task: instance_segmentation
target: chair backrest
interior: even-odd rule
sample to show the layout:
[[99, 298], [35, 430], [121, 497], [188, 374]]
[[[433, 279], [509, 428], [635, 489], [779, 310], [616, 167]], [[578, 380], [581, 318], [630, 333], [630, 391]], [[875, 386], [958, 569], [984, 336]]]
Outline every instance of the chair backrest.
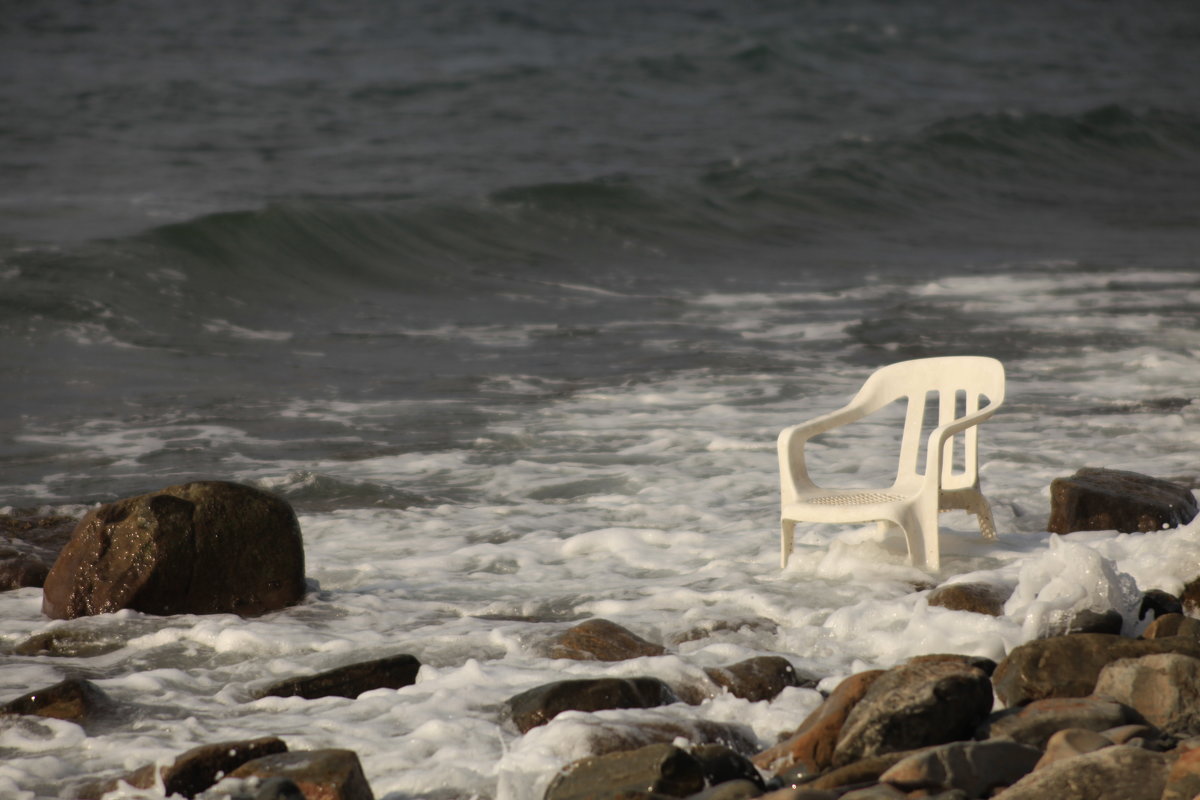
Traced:
[[[984, 408], [995, 410], [1004, 400], [1005, 376], [1003, 365], [994, 358], [971, 356], [955, 356], [920, 359], [896, 363], [879, 369], [869, 377], [855, 398], [874, 411], [903, 398], [907, 401], [896, 482], [924, 474], [928, 459], [924, 451], [926, 432]], [[977, 426], [972, 426], [947, 441], [943, 454], [941, 485], [943, 489], [967, 488], [977, 485]], [[936, 403], [936, 422], [927, 421], [927, 410], [931, 411]]]

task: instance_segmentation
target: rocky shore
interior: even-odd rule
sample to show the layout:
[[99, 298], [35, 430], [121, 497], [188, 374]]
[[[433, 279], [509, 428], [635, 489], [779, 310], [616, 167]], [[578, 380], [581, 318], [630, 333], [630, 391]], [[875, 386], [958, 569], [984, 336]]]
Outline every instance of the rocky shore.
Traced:
[[[1200, 794], [1200, 579], [1199, 575], [1178, 595], [1146, 586], [1141, 609], [1143, 631], [1135, 638], [1120, 633], [1133, 627], [1117, 610], [1086, 613], [994, 660], [955, 654], [932, 654], [846, 677], [788, 734], [766, 748], [743, 726], [699, 720], [687, 727], [659, 721], [598, 729], [588, 756], [547, 777], [544, 799], [667, 798], [806, 800], [872, 800], [876, 798], [1189, 800]], [[299, 525], [286, 502], [238, 483], [206, 482], [172, 487], [95, 508], [83, 520], [15, 513], [0, 518], [0, 589], [43, 585], [43, 611], [51, 618], [69, 618], [129, 608], [151, 614], [230, 613], [251, 616], [293, 605], [304, 597], [304, 557]], [[179, 754], [170, 765], [150, 764], [129, 773], [82, 776], [60, 794], [82, 800], [143, 788], [152, 796], [280, 800], [372, 800], [375, 796], [354, 751], [341, 749], [291, 751], [281, 738], [208, 743]], [[725, 692], [752, 702], [769, 701], [790, 687], [816, 687], [825, 676], [802, 674], [783, 656], [763, 656], [704, 670], [704, 682], [677, 686], [650, 675], [557, 680], [514, 695], [497, 711], [498, 720], [523, 736], [554, 723], [559, 714], [698, 706]], [[1184, 487], [1129, 473], [1085, 469], [1053, 484], [1049, 530], [1157, 530], [1186, 523], [1197, 514], [1195, 496]], [[370, 690], [415, 684], [422, 664], [408, 653], [277, 681], [260, 696], [354, 698]], [[644, 639], [615, 620], [590, 619], [534, 644], [546, 658], [612, 662], [666, 655], [670, 646]], [[75, 678], [4, 701], [0, 715], [34, 715], [72, 721], [84, 727], [120, 719], [120, 704], [87, 679]], [[929, 604], [980, 614], [1001, 614], [1007, 595], [987, 584], [953, 583], [927, 588]], [[12, 652], [25, 657], [83, 656], [104, 652], [105, 643], [51, 631], [14, 644]]]

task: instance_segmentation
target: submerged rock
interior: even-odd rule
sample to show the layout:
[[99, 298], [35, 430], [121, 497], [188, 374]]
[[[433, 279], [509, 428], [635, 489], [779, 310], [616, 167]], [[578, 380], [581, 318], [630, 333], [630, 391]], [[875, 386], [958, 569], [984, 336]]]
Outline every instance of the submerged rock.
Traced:
[[931, 606], [995, 616], [1003, 616], [1005, 604], [1012, 593], [1011, 589], [984, 583], [968, 582], [943, 585], [932, 591], [927, 598], [927, 602]]
[[676, 702], [677, 698], [668, 685], [656, 678], [640, 677], [629, 679], [613, 678], [579, 679], [556, 682], [539, 686], [510, 698], [508, 704], [514, 723], [522, 733], [548, 722], [559, 714], [569, 710], [594, 711], [623, 708], [651, 708]]
[[289, 679], [275, 684], [263, 692], [261, 696], [291, 697], [296, 696], [313, 699], [329, 696], [339, 696], [353, 699], [365, 692], [380, 688], [397, 689], [414, 684], [421, 665], [415, 656], [402, 654], [381, 659], [347, 665], [314, 675]]
[[54, 629], [34, 634], [16, 645], [13, 652], [19, 655], [86, 658], [105, 654], [122, 648], [125, 644], [124, 640], [105, 635], [101, 632], [83, 629], [55, 628]]
[[704, 772], [699, 762], [683, 750], [668, 744], [656, 744], [635, 750], [585, 758], [569, 765], [552, 780], [544, 795], [544, 800], [590, 800], [594, 798], [624, 796], [642, 796], [646, 793], [675, 797], [686, 797], [700, 792], [705, 786]]
[[866, 757], [945, 743], [969, 737], [992, 709], [993, 697], [991, 683], [984, 671], [958, 658], [916, 660], [890, 669], [876, 680], [858, 704], [851, 710], [841, 731], [833, 758], [833, 765], [841, 766]]
[[0, 706], [0, 715], [31, 715], [65, 720], [83, 724], [89, 722], [97, 715], [108, 711], [115, 705], [109, 696], [95, 684], [85, 679], [71, 678], [54, 685], [23, 695]]
[[298, 602], [305, 593], [303, 545], [296, 515], [285, 501], [254, 488], [226, 482], [200, 482], [180, 485], [98, 507], [85, 515], [50, 571], [44, 587], [43, 611], [52, 618], [71, 618], [129, 608], [150, 614], [233, 613], [245, 616], [265, 613]]
[[230, 773], [233, 778], [257, 778], [263, 781], [279, 778], [295, 783], [307, 800], [374, 800], [374, 795], [365, 777], [357, 754], [350, 750], [337, 749], [309, 750], [274, 754], [248, 761]]
[[611, 661], [620, 661], [639, 657], [664, 655], [667, 651], [662, 646], [645, 640], [625, 628], [610, 621], [598, 618], [585, 621], [565, 631], [545, 644], [544, 649], [548, 657], [559, 659]]
[[1117, 530], [1123, 532], [1145, 532], [1177, 527], [1191, 521], [1200, 511], [1195, 497], [1190, 490], [1177, 484], [1132, 472], [1084, 467], [1070, 477], [1055, 479], [1051, 485], [1051, 511], [1046, 530], [1061, 534], [1077, 531], [1102, 530]]

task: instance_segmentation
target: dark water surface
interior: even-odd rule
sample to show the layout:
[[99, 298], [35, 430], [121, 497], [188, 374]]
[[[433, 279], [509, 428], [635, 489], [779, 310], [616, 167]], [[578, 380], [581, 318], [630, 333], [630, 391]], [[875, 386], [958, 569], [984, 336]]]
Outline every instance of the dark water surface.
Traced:
[[[795, 3], [311, 2], [174, 4], [0, 1], [0, 363], [7, 383], [0, 397], [0, 504], [106, 497], [169, 477], [228, 473], [236, 462], [358, 457], [461, 445], [508, 407], [539, 402], [582, 387], [645, 380], [683, 370], [793, 373], [795, 349], [746, 339], [689, 311], [691, 301], [710, 293], [833, 291], [840, 315], [861, 316], [855, 347], [837, 357], [874, 365], [904, 355], [981, 351], [1007, 358], [1029, 352], [1032, 332], [991, 327], [942, 305], [932, 336], [928, 307], [853, 294], [863, 284], [1065, 270], [1119, 276], [1128, 268], [1196, 271], [1200, 236], [1200, 12], [1193, 3]], [[829, 299], [793, 305], [797, 319], [821, 320]], [[348, 403], [343, 420], [302, 410], [315, 403], [328, 411]], [[817, 366], [826, 355], [819, 342], [802, 344]], [[372, 418], [369, 403], [392, 404]]]

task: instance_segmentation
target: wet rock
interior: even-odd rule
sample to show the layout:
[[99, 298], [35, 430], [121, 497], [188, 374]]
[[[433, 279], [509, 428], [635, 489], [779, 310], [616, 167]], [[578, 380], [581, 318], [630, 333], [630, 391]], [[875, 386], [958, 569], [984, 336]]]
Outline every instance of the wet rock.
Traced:
[[997, 666], [996, 662], [985, 657], [959, 654], [930, 654], [911, 657], [906, 663], [910, 665], [949, 661], [977, 668], [989, 676], [993, 674]]
[[747, 800], [758, 797], [764, 793], [762, 784], [743, 779], [736, 779], [717, 784], [696, 794], [690, 796], [690, 800]]
[[0, 715], [31, 715], [65, 720], [85, 724], [116, 706], [109, 696], [95, 684], [85, 679], [71, 678], [54, 685], [23, 695], [0, 706]]
[[200, 482], [180, 485], [98, 507], [84, 516], [53, 566], [44, 586], [43, 612], [54, 618], [71, 618], [129, 608], [151, 614], [213, 613], [260, 614], [293, 604], [305, 595], [304, 560], [300, 529], [295, 514], [284, 500], [250, 487], [225, 482]]
[[907, 792], [922, 789], [930, 791], [961, 790], [971, 797], [988, 797], [996, 789], [1011, 785], [1031, 771], [1041, 756], [1041, 752], [1035, 748], [1009, 741], [991, 741], [987, 742], [956, 742], [927, 749], [903, 759], [880, 775], [879, 780], [897, 787]]
[[690, 754], [700, 765], [706, 781], [710, 787], [733, 781], [747, 781], [755, 785], [760, 792], [766, 788], [759, 773], [749, 759], [725, 745], [715, 744], [704, 744], [690, 749]]
[[1003, 616], [1005, 603], [1012, 594], [1012, 589], [984, 583], [956, 583], [941, 586], [931, 592], [927, 598], [927, 603], [931, 606], [995, 616]]
[[1106, 665], [1101, 672], [1095, 688], [1095, 694], [1110, 697], [1135, 709], [1150, 723], [1170, 734], [1182, 737], [1200, 735], [1200, 658], [1166, 653], [1134, 659], [1119, 660]]
[[841, 731], [832, 762], [838, 767], [869, 756], [941, 744], [969, 737], [992, 709], [993, 697], [991, 683], [984, 671], [960, 660], [926, 660], [899, 665], [887, 671], [874, 682], [861, 701], [851, 710]]
[[1056, 625], [1052, 624], [1045, 636], [1050, 637], [1081, 633], [1102, 633], [1115, 635], [1120, 634], [1124, 625], [1124, 620], [1121, 614], [1114, 610], [1099, 612], [1089, 609], [1084, 609], [1074, 614], [1068, 621]]
[[1181, 614], [1183, 610], [1182, 604], [1177, 597], [1167, 592], [1156, 589], [1152, 589], [1145, 592], [1139, 607], [1138, 620], [1144, 619], [1148, 614], [1154, 619], [1170, 614]]
[[640, 657], [664, 655], [666, 651], [662, 646], [649, 642], [615, 623], [602, 619], [591, 619], [571, 628], [549, 641], [543, 648], [549, 658], [581, 660], [619, 661]]
[[645, 792], [672, 797], [686, 797], [700, 792], [705, 786], [704, 774], [700, 764], [691, 756], [679, 748], [666, 744], [657, 744], [635, 750], [585, 758], [569, 765], [552, 780], [544, 795], [544, 800], [590, 800], [594, 798], [619, 796], [629, 792], [641, 797]]
[[725, 667], [705, 669], [705, 672], [714, 683], [735, 696], [754, 702], [773, 699], [786, 687], [799, 685], [800, 681], [792, 664], [785, 658], [778, 656], [759, 656]]
[[1159, 800], [1165, 786], [1168, 760], [1164, 755], [1129, 746], [1114, 746], [1052, 764], [1045, 768], [1035, 771], [995, 796], [993, 800], [1045, 800], [1050, 797], [1059, 800]]
[[42, 587], [50, 568], [50, 564], [43, 559], [37, 556], [19, 552], [6, 547], [0, 554], [0, 591], [6, 591], [19, 588]]
[[200, 746], [189, 750], [179, 756], [169, 766], [148, 765], [119, 779], [88, 785], [76, 791], [72, 796], [81, 800], [99, 800], [105, 793], [115, 790], [120, 782], [142, 789], [153, 788], [161, 776], [165, 796], [180, 795], [190, 799], [212, 786], [223, 777], [249, 761], [269, 755], [286, 752], [287, 748], [282, 740], [272, 737], [251, 740], [224, 742]]
[[755, 752], [757, 742], [752, 729], [744, 725], [695, 718], [687, 719], [658, 715], [652, 710], [647, 710], [634, 721], [627, 719], [618, 720], [592, 719], [587, 722], [587, 752], [593, 756], [638, 749], [653, 744], [670, 744], [684, 738], [695, 747], [711, 744], [721, 745], [744, 755]]
[[100, 632], [83, 629], [55, 628], [54, 629], [34, 634], [16, 645], [14, 652], [19, 655], [86, 658], [105, 654], [120, 649], [125, 645], [125, 641], [106, 636]]
[[842, 681], [824, 702], [805, 719], [797, 731], [773, 747], [756, 755], [753, 760], [756, 766], [770, 773], [778, 773], [798, 766], [806, 775], [819, 772], [831, 766], [838, 737], [849, 713], [862, 698], [877, 679], [885, 673], [881, 669], [854, 674]]
[[1024, 706], [995, 713], [988, 718], [975, 734], [977, 739], [1006, 739], [1041, 749], [1055, 732], [1071, 728], [1079, 728], [1099, 732], [1120, 726], [1145, 722], [1135, 710], [1110, 698], [1088, 697], [1084, 698], [1049, 698], [1031, 702]]
[[1132, 472], [1105, 469], [1083, 468], [1070, 477], [1054, 479], [1051, 485], [1051, 511], [1046, 530], [1061, 534], [1077, 531], [1102, 530], [1116, 530], [1124, 532], [1145, 532], [1177, 527], [1191, 521], [1199, 511], [1195, 497], [1190, 490], [1177, 484]]
[[1185, 616], [1180, 613], [1169, 613], [1155, 619], [1143, 632], [1141, 638], [1148, 639], [1168, 638], [1174, 636], [1186, 636], [1200, 641], [1200, 620]]
[[738, 633], [744, 631], [754, 634], [773, 634], [777, 632], [779, 626], [774, 621], [763, 617], [750, 617], [730, 620], [726, 619], [710, 620], [687, 630], [674, 633], [668, 638], [668, 642], [675, 646], [689, 642], [705, 639], [721, 633]]
[[830, 790], [814, 789], [806, 787], [789, 787], [769, 792], [760, 796], [760, 800], [839, 800], [839, 795], [836, 791]]
[[559, 714], [569, 710], [592, 711], [621, 708], [650, 708], [676, 702], [677, 698], [668, 685], [656, 678], [641, 677], [631, 679], [609, 678], [566, 680], [543, 685], [519, 694], [509, 699], [508, 704], [514, 723], [523, 734], [536, 726], [545, 724]]
[[1169, 770], [1161, 800], [1193, 800], [1196, 796], [1200, 796], [1200, 749], [1192, 749], [1181, 753]]
[[253, 800], [306, 800], [303, 792], [295, 782], [281, 777], [273, 777], [262, 782], [253, 796]]
[[841, 796], [843, 800], [907, 800], [908, 794], [888, 784], [878, 784], [873, 786], [852, 790]]
[[1074, 757], [1112, 746], [1116, 743], [1103, 734], [1098, 732], [1081, 728], [1066, 728], [1052, 734], [1046, 744], [1045, 750], [1035, 768], [1042, 769], [1058, 761]]
[[823, 790], [858, 786], [877, 782], [882, 774], [899, 762], [915, 754], [920, 751], [903, 751], [872, 756], [852, 763], [823, 772], [817, 777], [804, 783], [804, 788]]
[[1004, 704], [1011, 707], [1039, 699], [1053, 697], [1084, 697], [1091, 694], [1101, 670], [1106, 664], [1124, 658], [1136, 658], [1147, 655], [1172, 652], [1200, 657], [1200, 643], [1186, 635], [1148, 640], [1136, 640], [1109, 634], [1074, 634], [1028, 642], [1013, 649], [997, 668], [992, 678], [996, 693]]
[[0, 514], [0, 591], [30, 587], [41, 587], [57, 555], [68, 540], [78, 520], [74, 517], [42, 514], [35, 510], [27, 509], [8, 514]]
[[256, 778], [264, 782], [275, 777], [293, 782], [301, 791], [307, 800], [374, 800], [374, 795], [365, 777], [358, 757], [353, 751], [338, 749], [278, 753], [248, 761], [230, 773], [231, 777], [245, 779]]
[[1175, 746], [1177, 739], [1166, 734], [1154, 726], [1145, 724], [1129, 724], [1105, 730], [1102, 735], [1114, 744], [1129, 744], [1161, 752], [1170, 749]]
[[397, 689], [414, 684], [421, 665], [417, 658], [411, 655], [403, 654], [349, 665], [310, 676], [300, 677], [276, 683], [263, 692], [261, 696], [296, 697], [315, 699], [328, 696], [339, 696], [353, 699], [365, 692], [380, 688]]
[[1180, 595], [1180, 600], [1183, 611], [1183, 613], [1192, 618], [1200, 618], [1200, 576], [1186, 583]]

